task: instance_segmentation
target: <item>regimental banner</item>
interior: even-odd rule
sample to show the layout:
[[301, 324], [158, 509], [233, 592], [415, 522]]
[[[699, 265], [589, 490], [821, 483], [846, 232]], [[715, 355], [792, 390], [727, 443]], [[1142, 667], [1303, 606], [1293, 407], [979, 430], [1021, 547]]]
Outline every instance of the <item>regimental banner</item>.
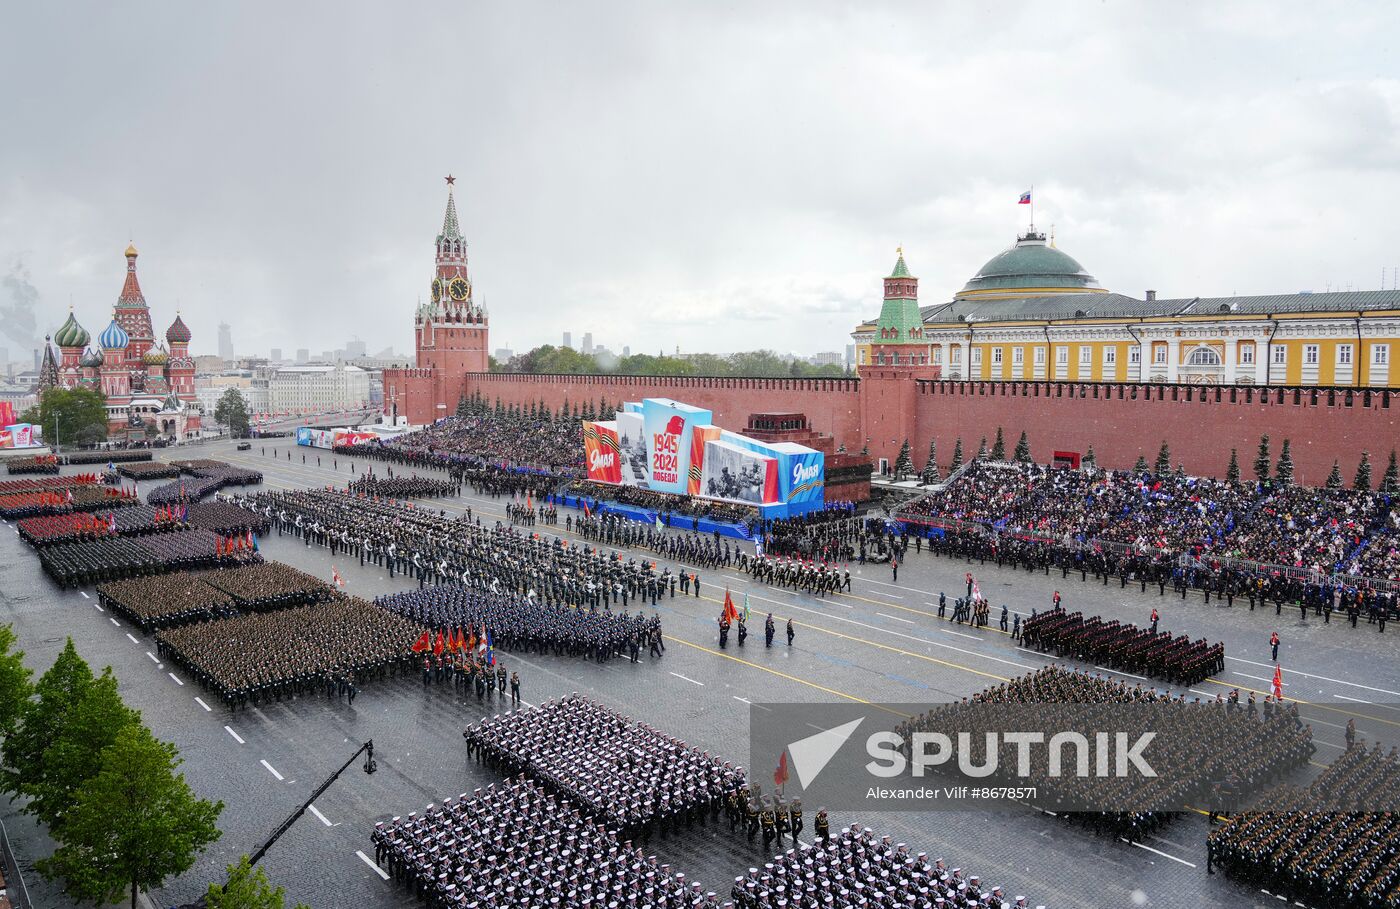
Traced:
[[683, 495], [687, 493], [689, 482], [689, 462], [694, 426], [712, 423], [712, 412], [668, 399], [648, 398], [643, 401], [643, 420], [649, 461], [650, 487], [655, 490]]
[[617, 423], [612, 421], [600, 422], [583, 421], [584, 446], [588, 479], [597, 482], [612, 484], [622, 483], [622, 459], [618, 436]]
[[4, 400], [0, 402], [0, 426], [5, 426], [7, 427], [15, 422], [15, 416], [12, 401]]

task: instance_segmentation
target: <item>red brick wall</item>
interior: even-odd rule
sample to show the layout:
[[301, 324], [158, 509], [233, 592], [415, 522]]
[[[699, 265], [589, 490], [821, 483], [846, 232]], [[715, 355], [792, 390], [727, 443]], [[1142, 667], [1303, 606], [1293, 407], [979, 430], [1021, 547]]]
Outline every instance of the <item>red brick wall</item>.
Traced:
[[1270, 435], [1272, 459], [1276, 461], [1284, 439], [1290, 439], [1298, 483], [1321, 486], [1336, 458], [1349, 485], [1362, 449], [1370, 451], [1374, 479], [1378, 482], [1390, 450], [1400, 444], [1400, 394], [1354, 391], [1348, 407], [1346, 391], [1299, 389], [1295, 389], [1152, 385], [1093, 386], [1069, 383], [969, 382], [918, 382], [916, 396], [916, 430], [911, 437], [916, 466], [923, 466], [930, 437], [936, 437], [940, 463], [950, 462], [956, 437], [962, 437], [965, 455], [971, 457], [984, 434], [991, 446], [998, 426], [1003, 427], [1008, 456], [1024, 428], [1034, 460], [1048, 463], [1056, 449], [1085, 453], [1092, 444], [1100, 467], [1127, 468], [1142, 454], [1152, 464], [1164, 438], [1169, 444], [1173, 464], [1183, 463], [1188, 473], [1224, 477], [1232, 448], [1237, 449], [1242, 476], [1249, 477], [1261, 435]]
[[468, 393], [479, 390], [491, 404], [499, 397], [504, 404], [526, 404], [542, 400], [554, 410], [563, 403], [606, 400], [613, 404], [650, 397], [664, 397], [712, 410], [716, 425], [741, 433], [752, 413], [766, 411], [799, 412], [806, 415], [812, 430], [835, 436], [839, 441], [858, 437], [860, 420], [860, 381], [855, 379], [817, 379], [654, 377], [594, 375], [542, 375], [481, 373], [467, 376]]

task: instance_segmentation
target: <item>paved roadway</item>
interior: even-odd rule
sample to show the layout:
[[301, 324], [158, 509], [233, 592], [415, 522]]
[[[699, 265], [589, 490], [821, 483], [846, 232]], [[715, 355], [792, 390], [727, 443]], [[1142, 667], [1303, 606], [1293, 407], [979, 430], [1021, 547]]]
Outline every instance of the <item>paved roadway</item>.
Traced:
[[[577, 691], [744, 764], [751, 702], [936, 701], [962, 696], [1043, 665], [1044, 657], [1019, 648], [999, 630], [958, 627], [936, 617], [936, 593], [961, 591], [964, 571], [974, 570], [997, 618], [1001, 602], [1022, 613], [1046, 606], [1057, 588], [1068, 607], [1145, 624], [1153, 605], [1162, 612], [1162, 628], [1226, 641], [1228, 671], [1194, 689], [1205, 697], [1237, 687], [1265, 694], [1269, 686], [1268, 634], [1280, 630], [1286, 691], [1336, 722], [1316, 726], [1320, 764], [1340, 752], [1343, 725], [1356, 714], [1362, 737], [1400, 733], [1400, 712], [1388, 720], [1388, 704], [1400, 703], [1400, 668], [1394, 635], [1297, 616], [1203, 604], [1198, 594], [1180, 597], [965, 563], [913, 554], [894, 583], [887, 565], [854, 569], [854, 593], [825, 601], [751, 582], [740, 573], [701, 570], [702, 597], [666, 598], [659, 605], [669, 645], [662, 660], [600, 665], [578, 660], [502, 655], [508, 668], [520, 670], [527, 703]], [[305, 698], [235, 713], [201, 697], [198, 687], [155, 659], [151, 640], [99, 610], [89, 591], [57, 591], [10, 527], [0, 529], [0, 618], [14, 622], [32, 665], [42, 672], [70, 633], [90, 663], [114, 666], [126, 697], [158, 735], [179, 745], [189, 781], [203, 796], [224, 799], [223, 837], [191, 871], [154, 897], [166, 906], [192, 897], [228, 863], [256, 847], [300, 800], [366, 738], [374, 738], [380, 773], [347, 772], [267, 855], [262, 864], [289, 895], [315, 906], [409, 906], [416, 902], [371, 869], [368, 829], [377, 821], [492, 781], [477, 765], [464, 765], [461, 729], [497, 706], [408, 680], [367, 684], [352, 709], [339, 699]], [[1053, 818], [1028, 812], [1022, 815], [972, 813], [832, 815], [835, 826], [857, 820], [1051, 907], [1083, 906], [1226, 907], [1278, 905], [1274, 898], [1204, 872], [1204, 817], [1187, 816], [1139, 846], [1097, 838]], [[240, 453], [228, 442], [162, 452], [161, 458], [212, 457], [264, 471], [270, 489], [343, 484], [350, 474], [344, 458], [279, 442]], [[653, 842], [648, 848], [723, 895], [734, 877], [761, 860], [760, 850], [721, 826]], [[758, 623], [747, 647], [718, 650], [715, 623], [726, 585], [781, 622], [791, 616], [798, 631], [795, 645], [764, 650]], [[264, 554], [330, 579], [330, 553], [274, 533], [262, 546]], [[413, 583], [337, 557], [348, 591], [368, 597]], [[469, 504], [485, 521], [504, 516], [503, 503], [467, 496], [457, 501], [424, 503], [456, 513]], [[11, 822], [22, 856], [42, 855], [46, 842], [30, 821]], [[38, 882], [39, 905], [64, 905], [52, 886]], [[807, 835], [817, 805], [807, 805]]]

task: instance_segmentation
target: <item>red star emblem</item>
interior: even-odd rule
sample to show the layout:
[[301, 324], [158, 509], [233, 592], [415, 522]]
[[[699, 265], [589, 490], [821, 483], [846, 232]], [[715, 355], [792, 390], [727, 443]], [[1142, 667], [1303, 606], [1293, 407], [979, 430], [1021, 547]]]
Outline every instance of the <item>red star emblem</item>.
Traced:
[[455, 183], [455, 177], [449, 174], [445, 179], [447, 184], [450, 186]]

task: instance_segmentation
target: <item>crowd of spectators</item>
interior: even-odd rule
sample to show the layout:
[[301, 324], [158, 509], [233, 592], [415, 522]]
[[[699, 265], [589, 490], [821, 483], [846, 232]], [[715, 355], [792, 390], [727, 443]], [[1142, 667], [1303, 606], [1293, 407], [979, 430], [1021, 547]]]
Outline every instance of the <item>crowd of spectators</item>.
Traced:
[[1231, 482], [1170, 473], [1159, 476], [1149, 471], [1079, 471], [1054, 469], [1042, 465], [978, 460], [945, 488], [906, 504], [897, 515], [914, 528], [928, 524], [955, 533], [992, 534], [1064, 547], [1107, 546], [1157, 558], [1187, 558], [1203, 562], [1233, 560], [1324, 575], [1346, 572], [1381, 579], [1394, 577], [1400, 526], [1400, 496], [1377, 491], [1301, 487], [1285, 483]]
[[697, 519], [704, 518], [724, 523], [750, 525], [757, 522], [758, 510], [752, 506], [739, 503], [672, 494], [633, 486], [618, 486], [580, 480], [569, 485], [566, 495], [583, 499], [590, 503], [590, 510], [594, 510], [607, 501], [641, 508], [655, 512], [664, 524], [692, 529]]

